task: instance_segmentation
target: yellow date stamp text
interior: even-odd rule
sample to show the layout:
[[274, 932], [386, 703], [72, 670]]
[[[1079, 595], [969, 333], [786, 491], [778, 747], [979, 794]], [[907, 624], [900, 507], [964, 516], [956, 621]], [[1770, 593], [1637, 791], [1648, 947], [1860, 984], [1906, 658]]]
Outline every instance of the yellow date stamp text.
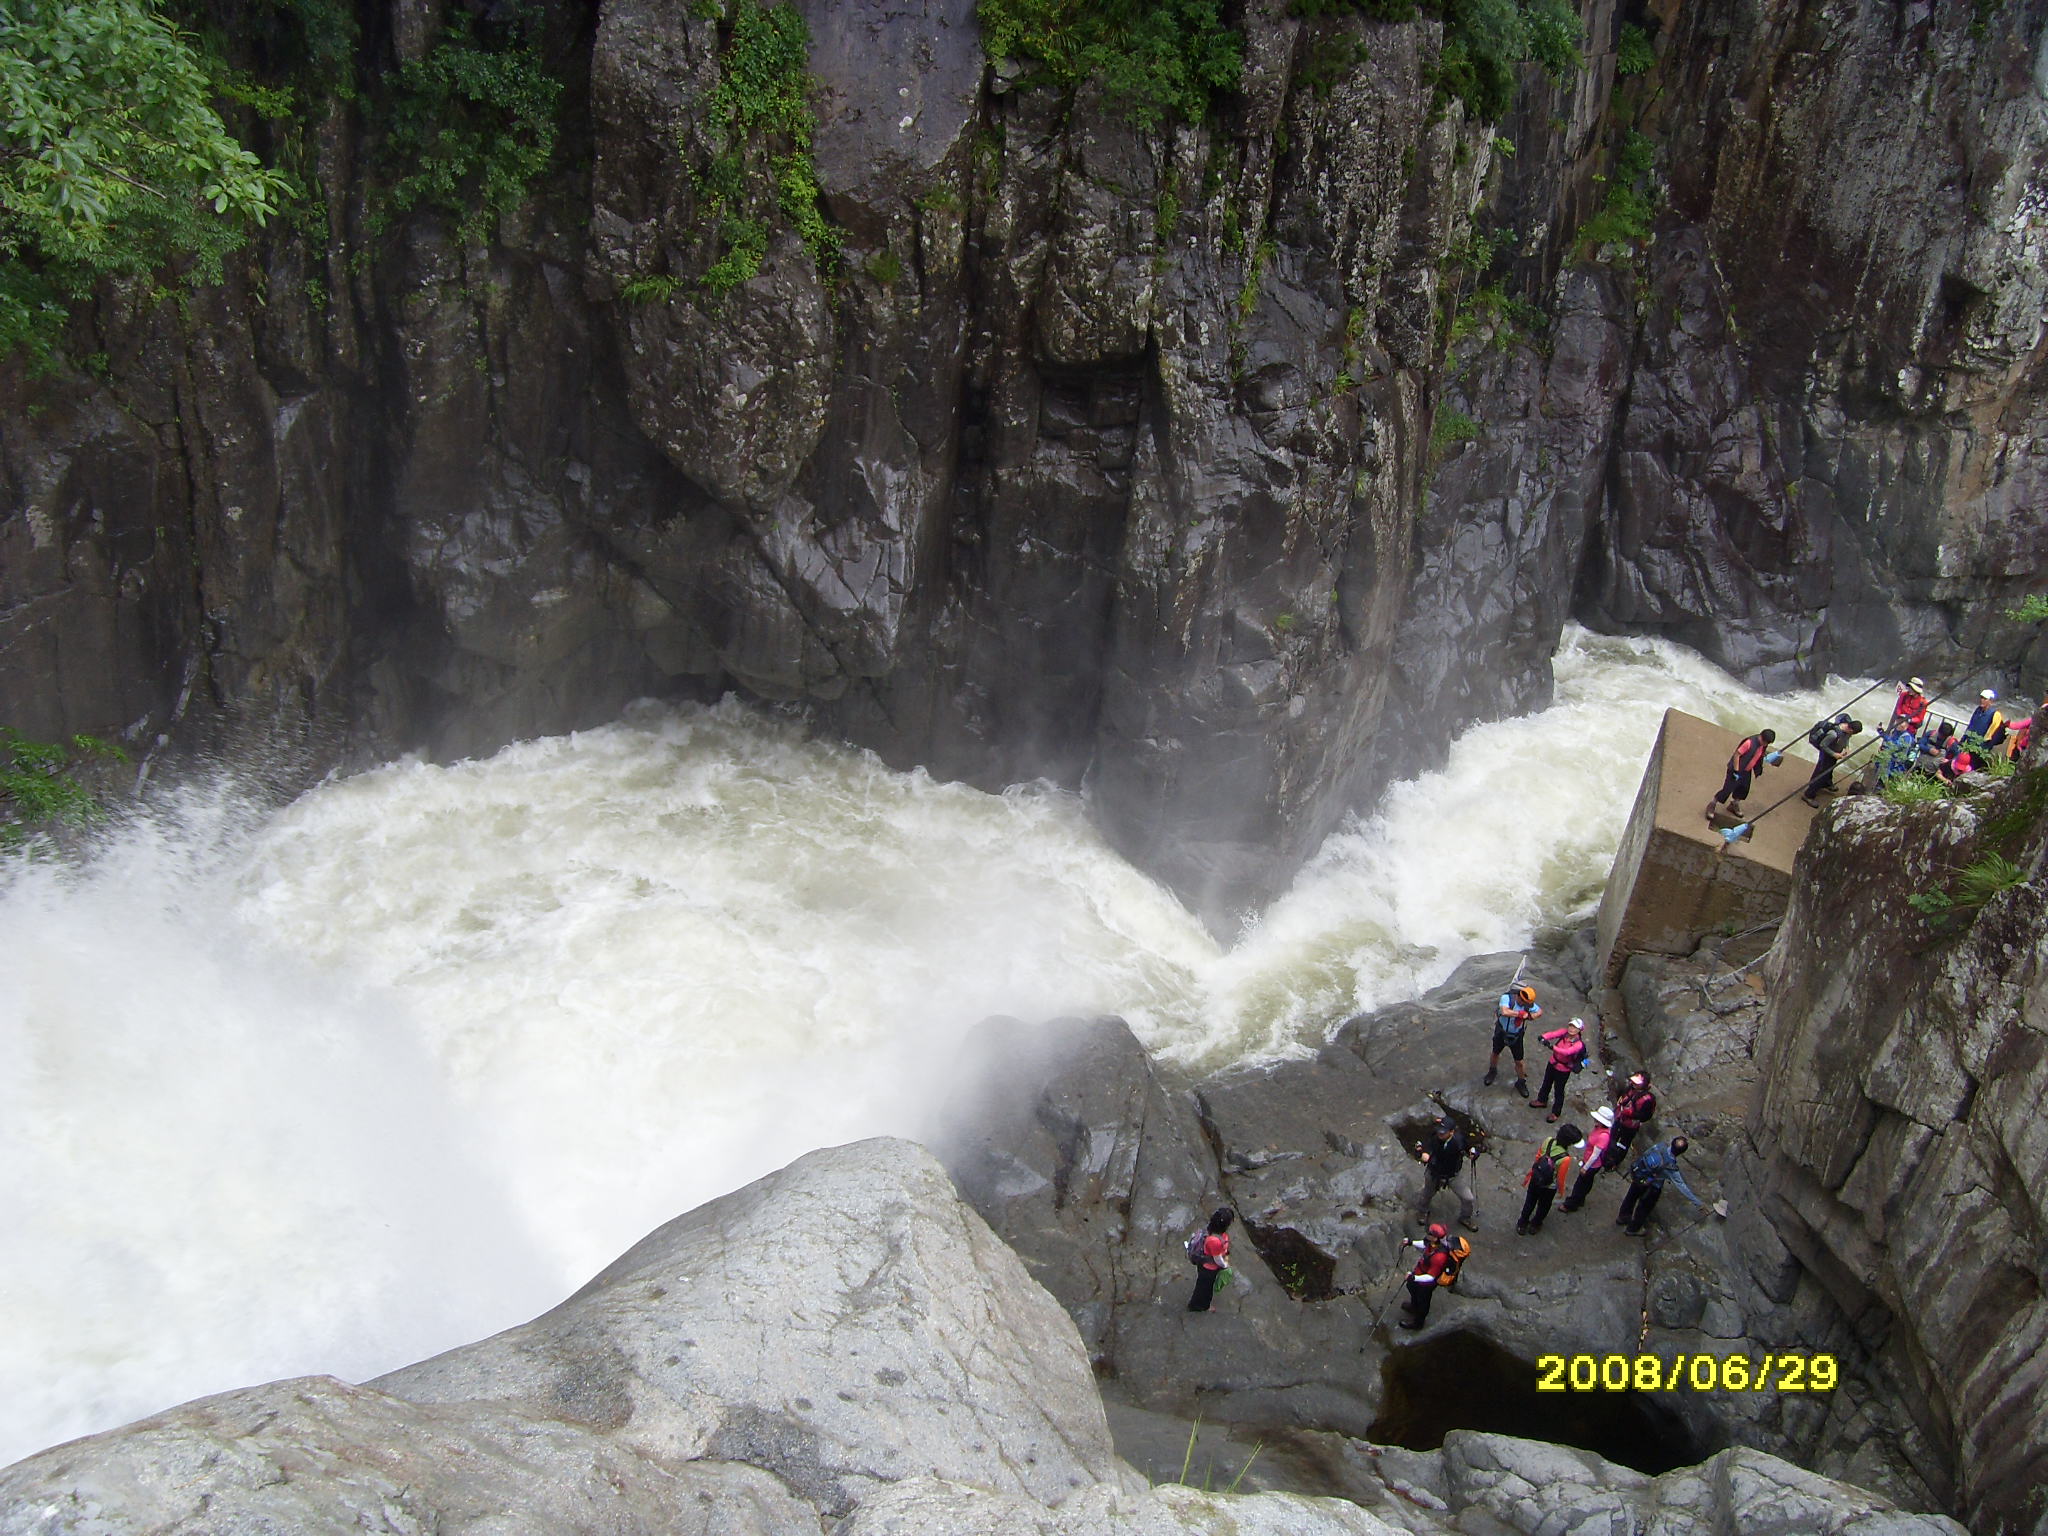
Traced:
[[1538, 1392], [1696, 1391], [1701, 1392], [1833, 1392], [1839, 1382], [1839, 1365], [1833, 1354], [1789, 1352], [1754, 1357], [1743, 1354], [1681, 1354], [1668, 1358], [1647, 1354], [1545, 1354], [1536, 1358]]

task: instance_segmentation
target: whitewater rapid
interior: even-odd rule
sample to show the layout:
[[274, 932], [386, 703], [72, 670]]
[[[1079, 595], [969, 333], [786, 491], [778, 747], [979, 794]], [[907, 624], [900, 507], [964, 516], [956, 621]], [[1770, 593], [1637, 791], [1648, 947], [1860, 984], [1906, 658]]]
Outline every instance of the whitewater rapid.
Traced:
[[918, 1133], [961, 1035], [985, 1016], [1120, 1012], [1154, 1052], [1192, 1071], [1306, 1050], [1345, 1015], [1426, 990], [1470, 954], [1521, 947], [1536, 929], [1590, 915], [1664, 707], [1793, 734], [1861, 683], [1766, 701], [1678, 647], [1570, 632], [1559, 655], [1554, 707], [1462, 737], [1444, 770], [1395, 787], [1378, 814], [1338, 834], [1238, 944], [1223, 950], [1170, 895], [1106, 849], [1074, 796], [1040, 785], [993, 795], [885, 769], [868, 754], [806, 740], [795, 723], [737, 706], [638, 709], [615, 725], [444, 767], [408, 761], [324, 785], [277, 813], [257, 813], [226, 788], [178, 796], [125, 823], [82, 869], [16, 864], [0, 880], [11, 963], [0, 972], [0, 1463], [193, 1396], [282, 1375], [325, 1372], [356, 1380], [523, 1320], [561, 1298], [655, 1224], [814, 1148], [877, 1132]]

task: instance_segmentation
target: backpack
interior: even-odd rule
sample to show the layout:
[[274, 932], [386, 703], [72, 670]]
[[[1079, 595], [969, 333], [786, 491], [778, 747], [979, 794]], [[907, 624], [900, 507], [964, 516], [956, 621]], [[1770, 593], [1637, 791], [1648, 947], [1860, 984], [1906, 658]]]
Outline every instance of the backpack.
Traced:
[[1660, 1147], [1652, 1147], [1637, 1158], [1628, 1170], [1629, 1178], [1636, 1183], [1657, 1183], [1660, 1187], [1665, 1177], [1675, 1168], [1675, 1164]]
[[1835, 726], [1831, 719], [1815, 724], [1806, 735], [1810, 745], [1817, 750], [1822, 749], [1824, 743]]
[[1205, 1266], [1210, 1261], [1206, 1248], [1206, 1239], [1210, 1235], [1205, 1225], [1187, 1239], [1185, 1247], [1190, 1262], [1198, 1266]]
[[1448, 1288], [1454, 1285], [1464, 1261], [1472, 1252], [1470, 1242], [1461, 1236], [1450, 1240], [1444, 1250], [1447, 1255], [1448, 1261], [1438, 1283], [1441, 1288]]
[[1545, 1142], [1532, 1165], [1531, 1184], [1535, 1186], [1547, 1182], [1554, 1184], [1557, 1178], [1557, 1157], [1552, 1150], [1555, 1146], [1560, 1154], [1567, 1150], [1558, 1146], [1554, 1139]]

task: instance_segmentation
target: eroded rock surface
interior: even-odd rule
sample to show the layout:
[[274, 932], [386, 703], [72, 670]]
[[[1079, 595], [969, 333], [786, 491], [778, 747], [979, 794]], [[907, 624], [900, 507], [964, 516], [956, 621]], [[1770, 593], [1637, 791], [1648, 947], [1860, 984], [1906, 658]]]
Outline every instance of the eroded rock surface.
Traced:
[[[405, 6], [364, 30], [360, 109], [333, 100], [303, 128], [320, 227], [278, 226], [187, 309], [105, 294], [55, 378], [0, 371], [0, 718], [45, 737], [92, 729], [149, 752], [240, 738], [285, 744], [312, 770], [350, 751], [463, 753], [605, 720], [640, 695], [801, 701], [821, 727], [952, 778], [1082, 784], [1111, 839], [1225, 930], [1275, 891], [1344, 815], [1440, 752], [1464, 724], [1541, 704], [1564, 620], [1677, 635], [1764, 683], [1831, 668], [2005, 669], [2048, 642], [2000, 615], [2041, 566], [2042, 26], [2037, 6], [1650, 5], [1628, 13], [1656, 33], [1654, 70], [1615, 85], [1616, 5], [1588, 0], [1584, 70], [1553, 83], [1532, 67], [1500, 126], [1433, 107], [1441, 23], [1245, 6], [1243, 83], [1203, 125], [1145, 129], [1089, 88], [1068, 99], [987, 58], [969, 0], [801, 6], [812, 31], [813, 160], [838, 255], [771, 219], [753, 276], [707, 288], [725, 224], [705, 189], [731, 12], [661, 0], [543, 5], [542, 54], [564, 85], [563, 151], [532, 197], [477, 236], [430, 208], [392, 219], [378, 93], [437, 42], [444, 6]], [[1627, 131], [1653, 138], [1664, 196], [1654, 243], [1591, 249], [1579, 237]], [[1544, 314], [1539, 327], [1471, 306], [1483, 281]], [[1491, 267], [1472, 254], [1473, 213], [1505, 241]], [[226, 25], [260, 75], [268, 33]]]

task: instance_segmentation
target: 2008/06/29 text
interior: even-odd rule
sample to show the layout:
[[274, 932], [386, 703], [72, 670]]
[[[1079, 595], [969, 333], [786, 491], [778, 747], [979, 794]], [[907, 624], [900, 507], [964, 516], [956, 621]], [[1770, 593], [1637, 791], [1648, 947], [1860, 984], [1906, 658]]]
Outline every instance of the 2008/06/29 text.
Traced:
[[1537, 1391], [1542, 1392], [1702, 1391], [1745, 1392], [1832, 1392], [1840, 1379], [1837, 1360], [1832, 1354], [1766, 1354], [1758, 1360], [1746, 1355], [1681, 1354], [1669, 1360], [1653, 1355], [1548, 1354], [1537, 1357]]

